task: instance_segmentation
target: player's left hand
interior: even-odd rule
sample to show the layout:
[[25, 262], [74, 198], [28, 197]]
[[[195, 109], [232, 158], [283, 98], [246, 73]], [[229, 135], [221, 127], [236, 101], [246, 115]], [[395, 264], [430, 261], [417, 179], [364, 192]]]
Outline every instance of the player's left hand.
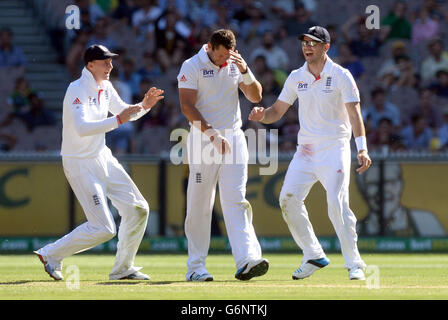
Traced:
[[232, 51], [234, 50], [229, 50], [231, 62], [235, 64], [238, 68], [241, 73], [243, 73], [247, 72], [247, 64], [240, 54], [239, 55], [238, 50]]
[[163, 94], [164, 92], [165, 91], [154, 87], [151, 87], [146, 93], [142, 102], [142, 105], [145, 110], [147, 110], [151, 108], [160, 100], [164, 98]]
[[360, 152], [359, 150], [357, 157], [360, 167], [355, 170], [360, 174], [361, 174], [367, 170], [371, 165], [372, 162], [366, 150], [361, 150]]

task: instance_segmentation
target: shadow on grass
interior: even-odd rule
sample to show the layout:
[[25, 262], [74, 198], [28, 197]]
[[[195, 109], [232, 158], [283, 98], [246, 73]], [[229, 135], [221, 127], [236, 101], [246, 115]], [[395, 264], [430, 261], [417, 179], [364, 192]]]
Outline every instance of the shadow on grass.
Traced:
[[1, 282], [0, 281], [0, 285], [18, 285], [30, 283], [40, 283], [57, 282], [53, 280], [17, 280], [19, 281]]
[[136, 280], [128, 281], [124, 281], [120, 280], [118, 281], [109, 281], [96, 283], [96, 285], [135, 285], [139, 284], [158, 285], [165, 285], [177, 283], [182, 283], [186, 281], [146, 281], [148, 280], [142, 281], [134, 281]]

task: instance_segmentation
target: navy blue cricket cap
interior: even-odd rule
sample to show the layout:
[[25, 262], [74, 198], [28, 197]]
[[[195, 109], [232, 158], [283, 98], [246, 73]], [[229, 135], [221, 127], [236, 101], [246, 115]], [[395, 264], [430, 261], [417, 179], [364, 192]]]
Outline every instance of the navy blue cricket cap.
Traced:
[[316, 41], [324, 43], [330, 43], [330, 35], [328, 31], [323, 27], [319, 26], [314, 26], [310, 28], [309, 28], [307, 32], [299, 36], [299, 39], [302, 40], [306, 36]]
[[113, 53], [108, 50], [105, 46], [101, 45], [93, 45], [89, 47], [85, 50], [84, 57], [84, 61], [86, 66], [90, 61], [97, 60], [104, 60], [118, 56], [118, 54]]

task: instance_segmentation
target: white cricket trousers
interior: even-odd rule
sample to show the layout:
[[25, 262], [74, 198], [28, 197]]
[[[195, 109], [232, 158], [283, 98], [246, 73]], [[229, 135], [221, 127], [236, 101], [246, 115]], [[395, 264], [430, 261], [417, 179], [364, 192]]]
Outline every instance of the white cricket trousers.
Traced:
[[[189, 168], [190, 169], [187, 193], [187, 213], [185, 223], [185, 232], [188, 242], [187, 280], [193, 272], [201, 274], [207, 272], [205, 265], [210, 243], [212, 210], [215, 200], [216, 184], [219, 184], [220, 201], [227, 233], [237, 269], [243, 267], [247, 262], [261, 258], [261, 249], [252, 224], [252, 209], [249, 203], [245, 198], [246, 192], [248, 156], [247, 144], [242, 129], [226, 136], [232, 148], [233, 163], [226, 162], [218, 164], [193, 163], [192, 153], [198, 149], [193, 148], [193, 131], [198, 129], [192, 127], [188, 140]], [[201, 151], [208, 144], [210, 148], [208, 137], [206, 141], [202, 141]]]
[[43, 255], [49, 256], [54, 260], [59, 261], [74, 254], [87, 250], [113, 238], [116, 234], [116, 228], [112, 214], [108, 208], [107, 197], [118, 210], [121, 217], [118, 235], [118, 242], [115, 262], [110, 276], [112, 280], [121, 278], [140, 270], [140, 267], [134, 267], [134, 260], [146, 228], [149, 212], [148, 204], [130, 177], [108, 148], [106, 146], [96, 158], [83, 159], [63, 157], [63, 169], [73, 191], [83, 208], [87, 221], [76, 228], [67, 235], [53, 243], [46, 246], [40, 250]]
[[363, 268], [367, 267], [360, 256], [357, 245], [356, 218], [349, 206], [349, 189], [351, 158], [350, 145], [348, 140], [333, 140], [326, 142], [309, 145], [299, 145], [295, 154], [288, 168], [280, 195], [280, 205], [283, 216], [296, 243], [303, 251], [303, 262], [324, 257], [325, 254], [313, 230], [304, 201], [313, 185], [318, 181], [322, 184], [326, 191], [328, 214], [339, 240], [345, 261], [345, 267], [350, 269], [356, 266]]

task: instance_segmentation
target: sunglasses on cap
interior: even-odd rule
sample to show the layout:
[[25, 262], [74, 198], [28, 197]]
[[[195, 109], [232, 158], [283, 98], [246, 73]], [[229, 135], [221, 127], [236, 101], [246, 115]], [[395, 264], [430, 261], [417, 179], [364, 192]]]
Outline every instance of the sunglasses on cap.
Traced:
[[314, 47], [323, 42], [319, 42], [314, 40], [305, 41], [307, 40], [302, 40], [301, 42], [303, 47], [309, 46], [310, 47]]

